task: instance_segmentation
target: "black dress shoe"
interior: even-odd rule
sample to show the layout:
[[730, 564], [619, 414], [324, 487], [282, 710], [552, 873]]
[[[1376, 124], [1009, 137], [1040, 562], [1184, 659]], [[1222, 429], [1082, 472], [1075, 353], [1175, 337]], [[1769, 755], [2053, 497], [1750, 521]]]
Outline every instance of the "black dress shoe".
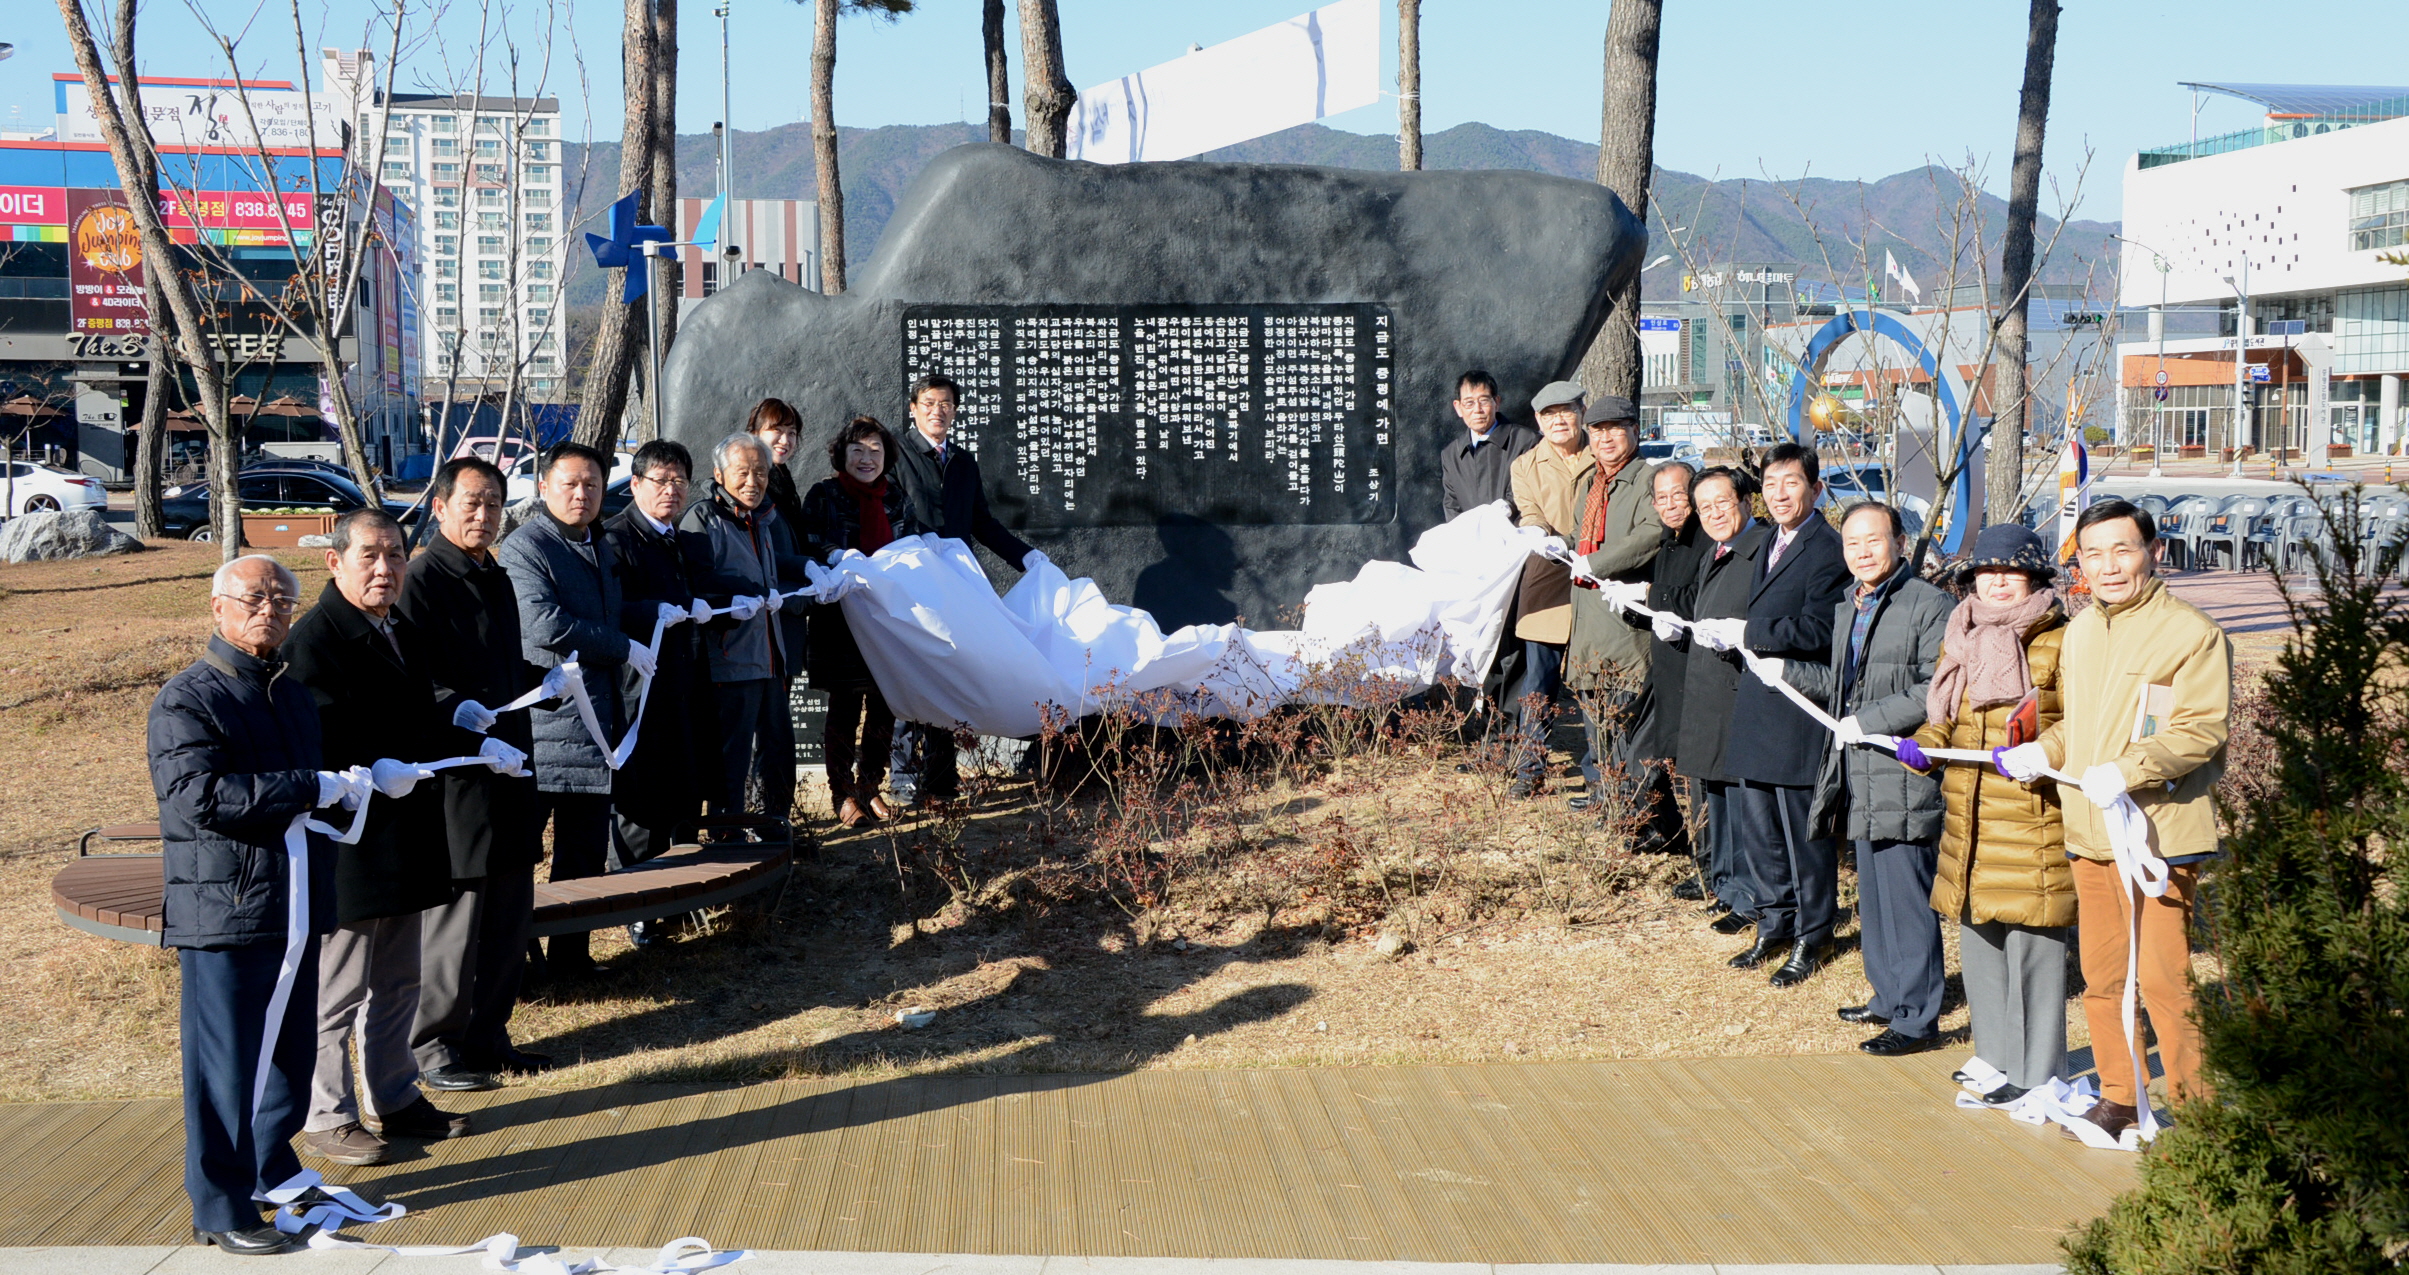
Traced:
[[1730, 959], [1728, 963], [1734, 969], [1753, 969], [1791, 949], [1792, 941], [1785, 936], [1760, 932], [1752, 947]]
[[299, 1237], [279, 1232], [274, 1226], [262, 1225], [257, 1227], [218, 1232], [204, 1231], [196, 1228], [193, 1233], [196, 1242], [217, 1247], [230, 1255], [272, 1255], [288, 1251]]
[[1791, 946], [1788, 957], [1770, 978], [1771, 985], [1777, 988], [1786, 988], [1805, 982], [1834, 956], [1830, 942], [1816, 943], [1800, 940]]
[[1837, 1010], [1837, 1017], [1843, 1022], [1887, 1026], [1890, 1021], [1887, 1017], [1874, 1012], [1871, 1005], [1843, 1006]]
[[1726, 935], [1736, 935], [1750, 928], [1754, 924], [1751, 920], [1735, 912], [1726, 911], [1724, 915], [1720, 916], [1709, 925], [1715, 933]]
[[1709, 901], [1707, 911], [1711, 914], [1718, 915], [1727, 914], [1733, 911], [1732, 905], [1726, 900], [1719, 898]]
[[1569, 809], [1576, 812], [1586, 812], [1598, 804], [1597, 799], [1593, 794], [1583, 793], [1568, 799], [1567, 805]]
[[1674, 898], [1686, 901], [1701, 901], [1705, 898], [1703, 884], [1695, 877], [1685, 879], [1675, 886], [1672, 892]]
[[422, 1070], [420, 1077], [421, 1084], [432, 1090], [457, 1092], [491, 1090], [500, 1087], [491, 1075], [459, 1065]]
[[1861, 1051], [1877, 1057], [1898, 1057], [1925, 1051], [1938, 1045], [1938, 1033], [1919, 1037], [1911, 1037], [1886, 1027], [1881, 1033], [1859, 1045]]

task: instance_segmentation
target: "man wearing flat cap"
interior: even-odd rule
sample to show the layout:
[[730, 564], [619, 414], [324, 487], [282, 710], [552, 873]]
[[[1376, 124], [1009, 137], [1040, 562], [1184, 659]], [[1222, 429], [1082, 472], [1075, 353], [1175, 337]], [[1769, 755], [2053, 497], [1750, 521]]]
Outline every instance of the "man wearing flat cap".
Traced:
[[[1512, 699], [1522, 715], [1514, 760], [1513, 795], [1529, 797], [1544, 791], [1547, 765], [1547, 739], [1562, 681], [1564, 654], [1571, 632], [1571, 577], [1566, 565], [1535, 554], [1527, 558], [1517, 594], [1518, 615], [1513, 636], [1524, 643], [1525, 674]], [[1541, 528], [1570, 545], [1578, 539], [1581, 484], [1596, 467], [1582, 428], [1586, 394], [1581, 386], [1566, 380], [1546, 385], [1532, 400], [1542, 442], [1514, 460], [1509, 473], [1520, 526]]]
[[1573, 590], [1564, 680], [1581, 699], [1590, 747], [1582, 765], [1587, 791], [1571, 800], [1575, 810], [1607, 810], [1604, 765], [1615, 768], [1614, 783], [1637, 807], [1647, 826], [1638, 834], [1644, 849], [1676, 840], [1682, 827], [1666, 773], [1630, 745], [1652, 738], [1651, 699], [1645, 693], [1653, 633], [1621, 609], [1622, 601], [1645, 601], [1663, 529], [1652, 502], [1651, 467], [1638, 459], [1637, 410], [1631, 399], [1601, 395], [1588, 402], [1584, 419], [1594, 466], [1577, 491], [1580, 516], [1573, 546], [1597, 584]]

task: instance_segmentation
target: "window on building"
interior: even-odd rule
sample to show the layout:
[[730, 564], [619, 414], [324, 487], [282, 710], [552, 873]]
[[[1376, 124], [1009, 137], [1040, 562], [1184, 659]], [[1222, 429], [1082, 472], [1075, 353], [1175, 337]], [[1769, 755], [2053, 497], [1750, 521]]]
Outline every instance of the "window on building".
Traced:
[[550, 311], [545, 308], [540, 307], [526, 310], [525, 318], [529, 328], [540, 328], [549, 322]]
[[502, 155], [502, 144], [499, 138], [478, 137], [475, 141], [475, 150], [476, 158], [481, 161], [499, 161]]
[[453, 260], [439, 259], [434, 263], [436, 276], [440, 279], [458, 277], [458, 262]]
[[456, 211], [440, 211], [434, 214], [435, 224], [438, 229], [458, 230], [460, 224], [460, 217]]
[[529, 135], [549, 136], [552, 131], [552, 121], [547, 118], [530, 118], [525, 125], [525, 132]]
[[456, 118], [449, 116], [436, 116], [431, 119], [431, 129], [435, 134], [444, 135], [453, 134], [456, 130]]
[[548, 260], [536, 260], [528, 263], [527, 269], [528, 277], [532, 279], [543, 280], [551, 280], [554, 276], [554, 263]]
[[449, 307], [438, 307], [435, 312], [435, 316], [439, 324], [448, 325], [456, 322], [458, 315], [457, 309]]
[[522, 171], [522, 184], [530, 186], [548, 186], [553, 182], [554, 169], [548, 165], [530, 165]]
[[538, 212], [524, 213], [525, 227], [528, 231], [542, 231], [547, 232], [552, 229], [552, 218], [550, 213]]
[[505, 278], [504, 265], [503, 261], [492, 259], [478, 261], [477, 277], [481, 279], [498, 280]]
[[475, 132], [482, 134], [490, 133], [498, 134], [502, 131], [505, 123], [504, 117], [493, 115], [477, 115], [475, 122]]
[[456, 187], [438, 187], [434, 192], [434, 203], [440, 207], [456, 207], [460, 202], [460, 190]]
[[458, 248], [458, 238], [454, 235], [436, 235], [434, 241], [436, 253], [440, 255], [456, 255]]
[[2409, 241], [2409, 179], [2349, 190], [2351, 205], [2349, 229], [2351, 251], [2364, 251], [2397, 247]]
[[502, 189], [495, 187], [482, 187], [477, 190], [477, 202], [481, 207], [488, 206], [501, 206], [505, 201], [505, 193]]
[[506, 290], [505, 285], [498, 283], [480, 283], [478, 290], [479, 297], [481, 302], [498, 302], [504, 297]]
[[548, 284], [530, 284], [525, 288], [526, 299], [532, 302], [547, 302], [551, 300], [553, 295], [553, 287]]
[[498, 185], [504, 181], [504, 169], [500, 163], [479, 163], [473, 166], [474, 181], [490, 185]]
[[[489, 325], [499, 321], [502, 312], [499, 307], [481, 307], [478, 312], [479, 323]], [[490, 337], [490, 331], [482, 334]]]
[[[479, 235], [477, 239], [477, 249], [480, 254], [500, 254], [504, 248], [504, 241], [502, 236], [496, 235]], [[485, 227], [482, 220], [479, 228]]]
[[2332, 371], [2347, 374], [2395, 373], [2409, 367], [2409, 288], [2396, 287], [2345, 292], [2337, 296], [2336, 347]]
[[431, 165], [431, 178], [436, 184], [457, 183], [460, 177], [460, 165], [453, 163], [436, 162]]
[[383, 180], [390, 182], [408, 181], [413, 175], [412, 165], [408, 161], [387, 159], [384, 163], [382, 169]]
[[[507, 216], [499, 212], [479, 211], [476, 225], [479, 230], [502, 230], [507, 228]], [[481, 236], [479, 242], [481, 247], [488, 243], [493, 243], [498, 250], [500, 236]]]
[[436, 298], [438, 302], [458, 302], [458, 287], [457, 283], [439, 282], [436, 286]]
[[437, 157], [456, 157], [459, 153], [457, 138], [439, 137], [430, 140], [430, 154]]
[[552, 249], [552, 242], [548, 236], [531, 236], [525, 242], [526, 249], [530, 254], [537, 255], [548, 254]]
[[549, 161], [552, 157], [552, 143], [537, 141], [525, 143], [526, 156], [529, 160], [540, 161]]

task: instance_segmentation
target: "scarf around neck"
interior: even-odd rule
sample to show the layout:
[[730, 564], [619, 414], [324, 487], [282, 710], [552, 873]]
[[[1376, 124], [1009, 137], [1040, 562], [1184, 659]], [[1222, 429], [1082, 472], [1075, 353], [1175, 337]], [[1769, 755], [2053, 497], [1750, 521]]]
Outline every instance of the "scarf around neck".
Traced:
[[1949, 617], [1942, 656], [1927, 694], [1927, 721], [1954, 721], [1962, 699], [1975, 711], [2018, 702], [2033, 689], [2025, 635], [2036, 623], [2058, 608], [2055, 594], [2044, 588], [2015, 603], [1991, 603], [1977, 596], [1967, 596]]
[[836, 475], [840, 488], [853, 498], [856, 505], [859, 528], [857, 549], [866, 554], [874, 554], [895, 538], [884, 506], [889, 481], [883, 474], [876, 483], [864, 483], [847, 472], [839, 471]]

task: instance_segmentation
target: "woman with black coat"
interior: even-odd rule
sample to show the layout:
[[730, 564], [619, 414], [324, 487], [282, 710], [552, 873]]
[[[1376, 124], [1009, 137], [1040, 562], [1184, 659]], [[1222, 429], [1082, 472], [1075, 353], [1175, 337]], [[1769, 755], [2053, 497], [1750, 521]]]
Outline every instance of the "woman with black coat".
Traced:
[[[863, 658], [839, 603], [813, 605], [809, 625], [809, 681], [831, 697], [823, 739], [829, 787], [839, 823], [849, 828], [894, 814], [880, 795], [895, 720]], [[890, 480], [889, 470], [896, 453], [896, 439], [878, 420], [858, 415], [832, 439], [827, 453], [833, 474], [812, 486], [803, 496], [800, 530], [806, 555], [831, 566], [850, 549], [872, 555], [892, 540], [926, 531], [912, 514], [901, 483]]]

